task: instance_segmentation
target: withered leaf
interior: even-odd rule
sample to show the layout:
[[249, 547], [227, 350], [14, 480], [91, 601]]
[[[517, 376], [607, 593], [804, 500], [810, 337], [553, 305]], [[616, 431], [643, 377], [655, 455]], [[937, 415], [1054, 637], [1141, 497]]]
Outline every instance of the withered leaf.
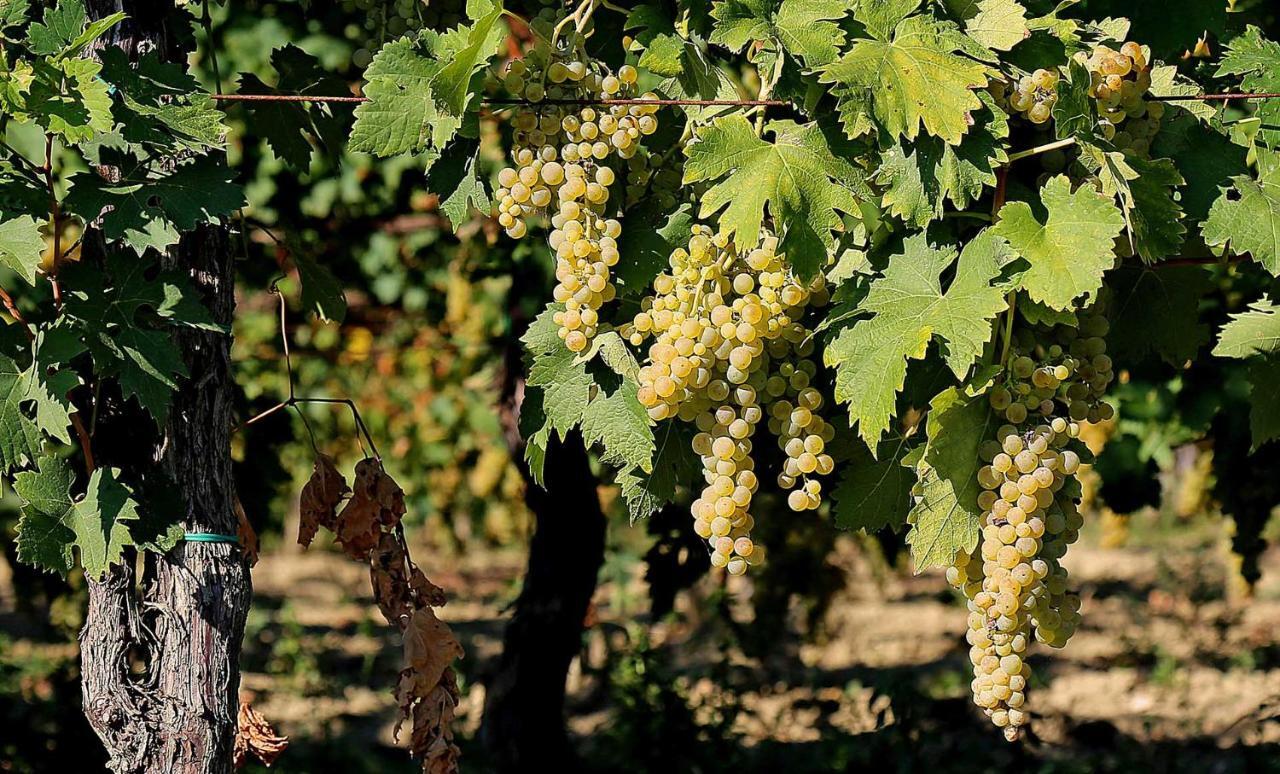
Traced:
[[406, 510], [403, 491], [385, 471], [378, 460], [369, 457], [356, 464], [354, 490], [352, 496], [337, 517], [336, 533], [338, 541], [348, 555], [355, 559], [365, 560], [378, 544], [383, 527], [391, 528], [398, 525]]
[[236, 769], [244, 766], [250, 753], [258, 758], [265, 766], [270, 767], [275, 761], [289, 746], [289, 739], [278, 734], [265, 718], [248, 703], [241, 703], [238, 714], [238, 726], [233, 748], [233, 762]]
[[308, 547], [322, 525], [333, 531], [337, 522], [336, 513], [337, 507], [351, 491], [345, 480], [336, 468], [333, 459], [323, 454], [318, 454], [315, 461], [313, 474], [302, 489], [300, 500], [300, 524], [298, 543], [304, 547]]
[[423, 607], [414, 611], [404, 632], [404, 652], [406, 666], [414, 670], [421, 685], [430, 689], [439, 683], [444, 670], [452, 664], [453, 660], [463, 656], [463, 649], [446, 623], [438, 619], [431, 607]]

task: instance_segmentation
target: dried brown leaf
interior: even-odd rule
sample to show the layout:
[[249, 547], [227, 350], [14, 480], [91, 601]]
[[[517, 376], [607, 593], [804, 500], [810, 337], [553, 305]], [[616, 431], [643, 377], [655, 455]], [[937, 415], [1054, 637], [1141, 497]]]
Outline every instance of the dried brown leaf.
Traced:
[[385, 471], [378, 460], [369, 458], [357, 463], [352, 497], [338, 515], [335, 531], [339, 542], [347, 554], [355, 559], [364, 560], [378, 544], [383, 527], [392, 528], [398, 525], [406, 510], [403, 491]]
[[249, 521], [240, 500], [237, 495], [234, 500], [233, 506], [237, 517], [237, 535], [241, 549], [250, 567], [256, 566], [259, 558], [259, 538]]
[[336, 511], [339, 504], [351, 491], [341, 473], [336, 469], [333, 459], [323, 454], [317, 454], [312, 475], [302, 490], [300, 500], [300, 525], [298, 543], [304, 547], [308, 547], [322, 525], [333, 531], [337, 523]]
[[425, 687], [430, 688], [438, 684], [444, 671], [455, 659], [463, 657], [463, 649], [446, 623], [437, 618], [432, 608], [428, 606], [416, 610], [410, 618], [404, 633], [404, 652], [406, 666], [416, 672], [420, 683]]
[[289, 746], [289, 739], [278, 734], [265, 718], [248, 703], [241, 703], [238, 714], [238, 726], [234, 744], [234, 766], [239, 769], [246, 764], [249, 753], [258, 758], [265, 766], [270, 767], [275, 761]]

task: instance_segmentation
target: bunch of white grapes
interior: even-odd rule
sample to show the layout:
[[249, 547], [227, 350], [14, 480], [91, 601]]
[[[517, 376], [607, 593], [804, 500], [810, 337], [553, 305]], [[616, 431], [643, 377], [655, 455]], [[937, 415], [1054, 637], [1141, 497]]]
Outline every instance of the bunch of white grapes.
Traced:
[[1031, 328], [1020, 331], [1012, 349], [1005, 382], [987, 392], [991, 406], [1010, 423], [1019, 424], [1031, 417], [1064, 416], [1073, 422], [1096, 422], [1109, 420], [1114, 414], [1112, 407], [1102, 399], [1114, 377], [1111, 359], [1106, 353], [1105, 338], [1109, 325], [1099, 306], [1080, 315], [1079, 326], [1059, 325], [1050, 330]]
[[[695, 531], [710, 543], [712, 564], [738, 576], [764, 560], [765, 550], [749, 539], [754, 522], [748, 508], [759, 483], [752, 454], [752, 438], [762, 419], [778, 437], [789, 457], [778, 480], [787, 489], [799, 486], [787, 499], [795, 510], [815, 509], [820, 502], [820, 484], [810, 477], [830, 472], [835, 463], [824, 447], [834, 436], [834, 428], [816, 415], [824, 400], [810, 382], [816, 372], [808, 329], [799, 321], [807, 306], [826, 304], [828, 294], [821, 274], [809, 284], [798, 281], [777, 249], [778, 239], [766, 235], [751, 249], [739, 249], [727, 235], [696, 224], [687, 249], [677, 248], [670, 257], [669, 271], [654, 279], [654, 295], [643, 302], [641, 311], [619, 331], [637, 347], [652, 339], [639, 378], [638, 398], [654, 421], [677, 419], [696, 423], [693, 450], [701, 457], [706, 485], [691, 507]], [[761, 404], [767, 402], [770, 412], [767, 419]]]
[[1012, 742], [1028, 720], [1026, 689], [1029, 673], [1025, 655], [1031, 638], [1058, 648], [1065, 644], [1079, 623], [1079, 596], [1066, 592], [1067, 576], [1058, 561], [1077, 536], [1082, 522], [1073, 499], [1062, 494], [1068, 478], [1076, 473], [1081, 461], [1074, 451], [1064, 448], [1071, 437], [1066, 420], [1057, 417], [1052, 423], [1021, 429], [1009, 424], [1000, 428], [994, 441], [984, 444], [982, 454], [987, 464], [979, 470], [979, 504], [983, 511], [980, 544], [974, 555], [961, 551], [947, 572], [947, 580], [967, 597], [969, 612], [967, 636], [974, 676], [971, 686], [974, 700]]
[[538, 46], [526, 58], [510, 61], [502, 81], [512, 95], [527, 100], [513, 114], [512, 166], [500, 170], [496, 194], [499, 223], [513, 239], [525, 236], [529, 216], [550, 214], [552, 229], [548, 241], [556, 256], [555, 301], [566, 307], [555, 315], [561, 337], [572, 352], [585, 351], [598, 330], [600, 307], [615, 297], [610, 272], [619, 259], [617, 242], [622, 224], [607, 215], [611, 187], [617, 178], [614, 169], [605, 162], [613, 157], [630, 159], [640, 147], [640, 139], [657, 131], [656, 104], [600, 105], [601, 100], [634, 98], [638, 72], [627, 64], [614, 74], [598, 64]]
[[968, 599], [970, 658], [974, 667], [973, 694], [976, 702], [1011, 741], [1029, 718], [1025, 706], [1028, 671], [1025, 661], [1026, 647], [1032, 639], [1054, 647], [1063, 647], [1079, 625], [1080, 598], [1068, 590], [1067, 572], [1059, 563], [1084, 523], [1077, 507], [1078, 484], [1072, 480], [1082, 462], [1069, 443], [1080, 435], [1080, 422], [1108, 420], [1114, 412], [1102, 399], [1113, 375], [1104, 340], [1108, 328], [1101, 303], [1079, 315], [1078, 326], [1031, 326], [1019, 332], [1003, 377], [986, 393], [990, 407], [1007, 421], [979, 450], [984, 464], [977, 472], [982, 523], [980, 543], [975, 553], [960, 552], [947, 572], [947, 580]]
[[993, 95], [999, 104], [1004, 104], [1036, 125], [1047, 123], [1052, 115], [1052, 111], [1058, 100], [1057, 86], [1059, 81], [1059, 75], [1056, 70], [1038, 69], [1032, 73], [1025, 75], [1011, 84], [1001, 81], [993, 82], [991, 89]]
[[1100, 128], [1104, 137], [1114, 143], [1120, 150], [1144, 157], [1148, 155], [1152, 137], [1158, 132], [1164, 112], [1164, 103], [1144, 99], [1151, 87], [1151, 70], [1148, 52], [1138, 43], [1130, 41], [1123, 44], [1119, 51], [1101, 44], [1089, 52], [1078, 52], [1074, 58], [1087, 67], [1092, 78], [1088, 94], [1096, 100], [1101, 117]]

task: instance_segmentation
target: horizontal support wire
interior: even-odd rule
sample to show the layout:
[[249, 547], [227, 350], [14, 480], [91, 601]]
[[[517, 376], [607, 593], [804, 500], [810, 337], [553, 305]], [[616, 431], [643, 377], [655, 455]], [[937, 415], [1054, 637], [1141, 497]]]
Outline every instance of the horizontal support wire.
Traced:
[[[720, 100], [641, 98], [559, 99], [546, 99], [538, 101], [512, 98], [484, 98], [480, 100], [484, 104], [504, 106], [553, 105], [639, 105], [719, 107], [783, 107], [792, 104], [786, 100]], [[210, 94], [210, 98], [217, 101], [238, 102], [301, 102], [324, 103], [363, 103], [371, 101], [367, 96], [338, 96], [291, 94]], [[1159, 102], [1270, 99], [1280, 98], [1280, 92], [1266, 93], [1221, 93], [1186, 95], [1145, 96], [1146, 100]]]

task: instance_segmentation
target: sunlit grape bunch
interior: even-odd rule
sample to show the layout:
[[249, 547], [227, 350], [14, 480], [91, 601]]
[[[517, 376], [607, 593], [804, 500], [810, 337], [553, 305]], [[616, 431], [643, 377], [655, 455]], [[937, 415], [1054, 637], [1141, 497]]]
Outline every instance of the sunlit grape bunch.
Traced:
[[1056, 70], [1038, 69], [1034, 72], [1023, 76], [1010, 87], [1002, 85], [1009, 107], [1035, 124], [1045, 124], [1051, 119], [1053, 107], [1058, 101], [1057, 88], [1060, 76]]
[[528, 101], [513, 112], [512, 166], [500, 170], [496, 194], [499, 223], [513, 239], [526, 235], [528, 217], [550, 215], [549, 243], [556, 255], [555, 301], [566, 306], [555, 315], [561, 337], [572, 352], [585, 351], [598, 330], [600, 307], [615, 297], [610, 272], [619, 259], [617, 240], [621, 233], [620, 221], [608, 216], [611, 186], [617, 181], [614, 168], [605, 163], [612, 158], [629, 159], [636, 155], [642, 138], [657, 130], [656, 105], [604, 104], [606, 100], [635, 98], [638, 72], [626, 64], [615, 74], [584, 56], [580, 35], [569, 34], [564, 45], [553, 50], [549, 44], [535, 46], [524, 59], [511, 60], [502, 76], [503, 85], [513, 96]]
[[828, 294], [821, 274], [812, 283], [800, 283], [777, 250], [777, 237], [765, 236], [753, 249], [739, 249], [728, 236], [698, 224], [687, 245], [672, 252], [668, 271], [654, 279], [654, 295], [643, 302], [641, 311], [619, 331], [636, 347], [651, 340], [639, 377], [638, 398], [653, 420], [679, 419], [696, 423], [693, 449], [702, 459], [706, 486], [691, 507], [695, 531], [709, 542], [712, 564], [736, 575], [763, 561], [766, 552], [749, 539], [754, 522], [748, 509], [759, 482], [751, 445], [757, 426], [764, 420], [789, 456], [778, 483], [793, 491], [787, 500], [796, 511], [818, 507], [822, 487], [814, 477], [830, 472], [835, 464], [824, 446], [834, 438], [834, 427], [816, 415], [824, 400], [811, 381], [817, 371], [809, 331], [799, 320], [808, 306], [827, 303]]
[[1019, 331], [1015, 338], [1004, 382], [991, 390], [988, 395], [991, 406], [1010, 423], [1020, 424], [1032, 417], [1064, 416], [1073, 423], [1106, 421], [1114, 415], [1114, 409], [1102, 399], [1114, 377], [1111, 359], [1106, 353], [1105, 337], [1109, 326], [1099, 304], [1080, 316], [1079, 327], [1058, 324], [1051, 329], [1035, 326]]
[[1091, 53], [1079, 52], [1074, 57], [1088, 68], [1091, 78], [1089, 95], [1096, 100], [1101, 118], [1099, 127], [1103, 137], [1111, 141], [1121, 150], [1145, 157], [1149, 152], [1151, 139], [1158, 131], [1164, 112], [1164, 103], [1144, 99], [1151, 88], [1151, 70], [1148, 52], [1140, 45], [1132, 41], [1124, 43], [1118, 51], [1104, 45], [1096, 46]]
[[985, 464], [977, 474], [982, 491], [977, 501], [983, 513], [979, 546], [976, 553], [960, 552], [947, 572], [947, 580], [967, 597], [969, 611], [967, 639], [975, 675], [971, 685], [974, 701], [1012, 742], [1030, 717], [1025, 706], [1029, 672], [1025, 654], [1031, 639], [1061, 648], [1079, 624], [1079, 595], [1067, 593], [1067, 574], [1059, 563], [1067, 545], [1075, 541], [1082, 523], [1074, 499], [1063, 490], [1069, 477], [1078, 472], [1080, 456], [1066, 447], [1071, 437], [1067, 422], [1061, 418], [1025, 429], [1006, 424], [980, 449]]

